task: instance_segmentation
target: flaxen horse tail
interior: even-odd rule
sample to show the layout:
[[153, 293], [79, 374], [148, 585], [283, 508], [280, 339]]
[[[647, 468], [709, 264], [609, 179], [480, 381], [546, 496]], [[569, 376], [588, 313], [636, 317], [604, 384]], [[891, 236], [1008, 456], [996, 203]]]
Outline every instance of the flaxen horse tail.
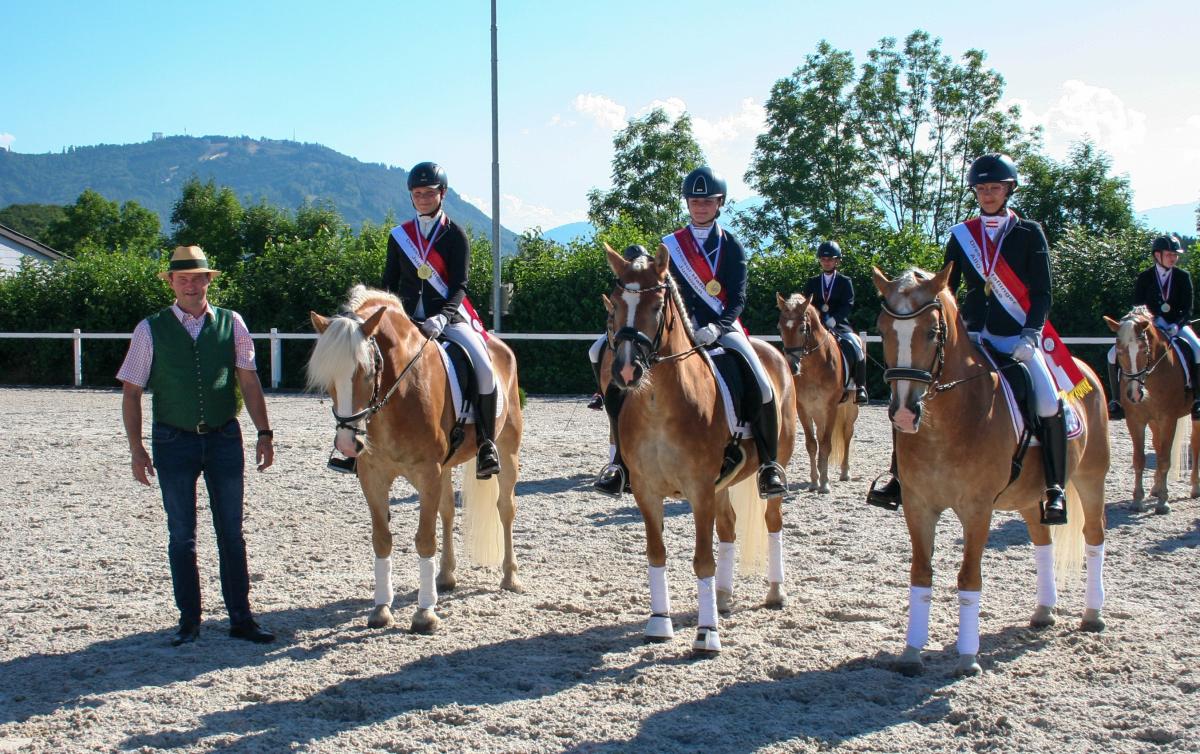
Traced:
[[476, 461], [472, 459], [463, 463], [462, 497], [463, 505], [463, 535], [465, 552], [472, 563], [489, 568], [496, 568], [502, 565], [504, 554], [503, 528], [498, 508], [499, 484], [497, 475], [483, 481], [475, 478]]
[[848, 400], [838, 405], [835, 417], [828, 463], [829, 468], [839, 468], [845, 460], [849, 450], [847, 438], [852, 436], [854, 423], [857, 417], [857, 407], [853, 402], [853, 395]]
[[765, 576], [767, 571], [768, 530], [763, 512], [766, 508], [766, 501], [758, 497], [756, 477], [752, 475], [729, 487], [728, 492], [735, 516], [735, 539], [739, 546], [739, 569], [743, 574]]

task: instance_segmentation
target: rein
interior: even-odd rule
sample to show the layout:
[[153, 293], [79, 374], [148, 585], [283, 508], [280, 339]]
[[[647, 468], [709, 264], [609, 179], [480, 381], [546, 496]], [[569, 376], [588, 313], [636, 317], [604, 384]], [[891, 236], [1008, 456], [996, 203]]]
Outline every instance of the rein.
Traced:
[[[434, 338], [426, 337], [415, 354], [400, 372], [393, 384], [379, 400], [383, 366], [383, 355], [374, 336], [371, 336], [368, 340], [373, 352], [374, 377], [372, 387], [372, 395], [367, 407], [349, 416], [338, 415], [336, 408], [330, 408], [337, 423], [335, 428], [351, 430], [356, 436], [366, 434], [366, 430], [356, 426], [365, 419], [369, 423], [372, 417], [383, 408], [394, 394], [405, 377], [415, 365], [427, 345]], [[353, 313], [336, 315], [362, 323], [362, 319]]]
[[818, 341], [810, 346], [810, 342], [814, 340], [810, 323], [808, 317], [804, 316], [802, 331], [803, 339], [803, 346], [785, 347], [782, 349], [786, 357], [797, 373], [800, 366], [800, 361], [807, 356], [817, 351], [821, 347], [822, 343]]

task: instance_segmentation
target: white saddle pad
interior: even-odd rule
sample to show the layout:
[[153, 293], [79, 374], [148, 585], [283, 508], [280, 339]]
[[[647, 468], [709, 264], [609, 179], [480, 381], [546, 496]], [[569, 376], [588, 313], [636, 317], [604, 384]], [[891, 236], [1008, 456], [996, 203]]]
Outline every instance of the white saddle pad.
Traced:
[[[751, 436], [750, 424], [744, 422], [740, 422], [737, 413], [734, 408], [733, 398], [730, 389], [712, 360], [705, 359], [715, 377], [719, 393], [724, 405], [728, 428], [731, 434], [740, 438]], [[725, 352], [725, 348], [716, 348], [709, 351], [711, 355], [720, 355]]]
[[[449, 383], [456, 421], [460, 421], [465, 419], [465, 423], [474, 423], [476, 417], [473, 404], [465, 404], [454, 365], [447, 352], [447, 343], [439, 342], [439, 353], [446, 372]], [[500, 384], [499, 375], [497, 375], [497, 395], [496, 408], [497, 426], [503, 425], [499, 418], [504, 415], [505, 403], [505, 391]]]
[[[1014, 394], [1004, 373], [998, 370], [998, 366], [987, 351], [983, 349], [977, 349], [977, 352], [981, 352], [1001, 377], [1000, 381], [1012, 424], [1016, 437], [1020, 438], [1024, 430], [1024, 420], [1023, 415], [1017, 404]], [[1065, 409], [1064, 414], [1068, 440], [1077, 438], [1082, 434], [1083, 426], [1080, 418], [1070, 401], [1063, 400], [1063, 404]], [[1036, 435], [1031, 439], [1030, 446], [1041, 445]]]

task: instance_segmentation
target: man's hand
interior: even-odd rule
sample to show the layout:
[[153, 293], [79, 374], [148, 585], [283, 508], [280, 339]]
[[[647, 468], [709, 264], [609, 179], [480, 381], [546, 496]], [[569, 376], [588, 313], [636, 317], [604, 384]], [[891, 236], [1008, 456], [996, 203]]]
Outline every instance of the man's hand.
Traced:
[[261, 472], [273, 464], [274, 457], [273, 438], [269, 436], [259, 436], [256, 447], [256, 454], [257, 470]]
[[150, 486], [149, 478], [155, 476], [153, 465], [149, 455], [143, 445], [139, 444], [131, 450], [132, 459], [131, 463], [132, 473], [135, 480], [146, 486]]

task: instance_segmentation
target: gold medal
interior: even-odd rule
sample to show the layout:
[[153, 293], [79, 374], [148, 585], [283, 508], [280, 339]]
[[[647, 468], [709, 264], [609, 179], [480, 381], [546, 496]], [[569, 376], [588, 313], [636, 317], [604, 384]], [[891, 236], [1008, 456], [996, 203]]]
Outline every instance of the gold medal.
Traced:
[[990, 282], [986, 282], [984, 288], [985, 295], [991, 296], [992, 291], [992, 287]]
[[712, 279], [706, 284], [705, 289], [708, 294], [712, 296], [719, 296], [722, 290], [722, 285], [718, 280]]
[[417, 269], [417, 276], [423, 280], [427, 280], [431, 278], [433, 273], [433, 268], [427, 263], [422, 263]]
[[1170, 311], [1171, 307], [1169, 303], [1164, 302], [1161, 307], [1161, 312], [1166, 313]]
[[827, 313], [829, 310], [829, 305], [824, 303], [821, 307], [821, 311]]

